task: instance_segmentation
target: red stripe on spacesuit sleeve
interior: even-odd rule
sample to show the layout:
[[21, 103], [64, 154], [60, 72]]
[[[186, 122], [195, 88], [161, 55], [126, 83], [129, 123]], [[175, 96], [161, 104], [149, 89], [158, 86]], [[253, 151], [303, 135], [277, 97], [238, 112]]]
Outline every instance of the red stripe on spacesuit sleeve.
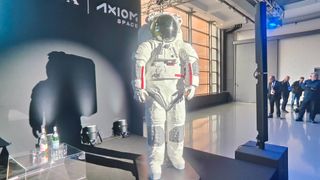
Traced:
[[179, 77], [184, 78], [186, 76], [182, 74], [175, 74], [175, 77]]
[[188, 64], [189, 68], [189, 85], [192, 85], [192, 76], [193, 72], [192, 71], [192, 67], [191, 63]]
[[142, 66], [141, 71], [141, 89], [144, 89], [144, 66]]

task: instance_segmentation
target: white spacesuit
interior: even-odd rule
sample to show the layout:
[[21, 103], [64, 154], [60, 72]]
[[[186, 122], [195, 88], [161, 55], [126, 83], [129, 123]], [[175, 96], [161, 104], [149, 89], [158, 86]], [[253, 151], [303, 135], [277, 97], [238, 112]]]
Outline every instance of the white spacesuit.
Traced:
[[161, 175], [161, 166], [164, 160], [165, 146], [167, 142], [167, 154], [174, 167], [178, 169], [185, 169], [185, 162], [183, 158], [184, 131], [185, 115], [185, 97], [189, 100], [194, 96], [195, 90], [199, 83], [199, 77], [198, 58], [197, 54], [190, 44], [183, 42], [182, 35], [180, 27], [181, 23], [181, 19], [177, 16], [166, 13], [160, 13], [149, 18], [150, 24], [150, 30], [153, 38], [145, 41], [140, 44], [134, 56], [136, 72], [133, 84], [135, 93], [135, 99], [145, 104], [145, 116], [147, 125], [148, 137], [148, 158], [151, 178], [156, 179], [160, 179]]

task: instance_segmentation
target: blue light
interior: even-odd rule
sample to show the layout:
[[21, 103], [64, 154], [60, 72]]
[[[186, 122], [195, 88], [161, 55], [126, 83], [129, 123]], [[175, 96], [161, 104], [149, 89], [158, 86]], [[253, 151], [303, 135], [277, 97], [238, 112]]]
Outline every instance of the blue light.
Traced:
[[275, 28], [279, 25], [275, 24], [277, 23], [271, 22], [268, 24], [268, 26], [270, 29]]
[[267, 24], [267, 28], [270, 29], [275, 29], [280, 26], [282, 25], [282, 19], [279, 17], [268, 17]]

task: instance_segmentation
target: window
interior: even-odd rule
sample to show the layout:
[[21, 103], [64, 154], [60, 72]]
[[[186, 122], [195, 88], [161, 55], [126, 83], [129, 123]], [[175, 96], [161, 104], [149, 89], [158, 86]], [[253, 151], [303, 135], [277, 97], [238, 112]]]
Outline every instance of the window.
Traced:
[[[192, 14], [177, 8], [173, 7], [169, 7], [164, 10], [166, 12], [170, 12], [175, 13], [181, 17], [183, 22], [181, 27], [183, 34], [183, 38], [185, 42], [190, 42], [198, 54], [199, 58], [200, 84], [196, 91], [196, 96], [207, 95], [219, 92], [220, 76], [219, 78], [219, 60], [220, 62], [219, 53], [219, 30], [214, 23], [204, 20]], [[141, 23], [145, 25], [145, 19], [147, 15], [143, 14], [141, 16]], [[145, 4], [150, 0], [141, 0], [142, 8], [145, 8]], [[142, 9], [142, 12], [146, 12], [146, 11]]]
[[196, 90], [196, 95], [206, 95], [210, 94], [210, 52], [209, 29], [209, 23], [206, 21], [201, 19], [194, 16], [191, 16], [192, 28], [191, 26], [192, 32], [192, 42], [191, 40], [192, 45], [198, 54], [199, 58], [199, 59], [200, 81], [199, 86]]
[[209, 93], [218, 93], [219, 91], [219, 86], [220, 82], [219, 71], [220, 71], [219, 66], [220, 68], [219, 61], [220, 61], [219, 54], [218, 49], [219, 51], [219, 42], [218, 40], [219, 36], [218, 32], [219, 34], [218, 28], [213, 24], [211, 24], [211, 64], [211, 71], [210, 69], [211, 75], [210, 90], [211, 92]]

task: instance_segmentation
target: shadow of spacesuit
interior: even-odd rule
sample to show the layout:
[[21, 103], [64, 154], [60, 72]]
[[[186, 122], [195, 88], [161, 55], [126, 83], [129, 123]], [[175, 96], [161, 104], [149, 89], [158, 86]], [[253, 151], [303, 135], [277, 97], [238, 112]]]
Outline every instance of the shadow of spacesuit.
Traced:
[[50, 52], [48, 55], [49, 60], [46, 66], [47, 79], [38, 83], [33, 89], [31, 99], [29, 114], [30, 125], [32, 129], [33, 134], [37, 139], [41, 130], [41, 126], [44, 125], [47, 133], [52, 133], [53, 129], [53, 126], [57, 126], [61, 142], [64, 142], [74, 146], [80, 146], [81, 142], [81, 138], [80, 134], [81, 128], [81, 116], [88, 116], [97, 112], [96, 92], [95, 67], [92, 60], [78, 56], [64, 53], [65, 52]]

